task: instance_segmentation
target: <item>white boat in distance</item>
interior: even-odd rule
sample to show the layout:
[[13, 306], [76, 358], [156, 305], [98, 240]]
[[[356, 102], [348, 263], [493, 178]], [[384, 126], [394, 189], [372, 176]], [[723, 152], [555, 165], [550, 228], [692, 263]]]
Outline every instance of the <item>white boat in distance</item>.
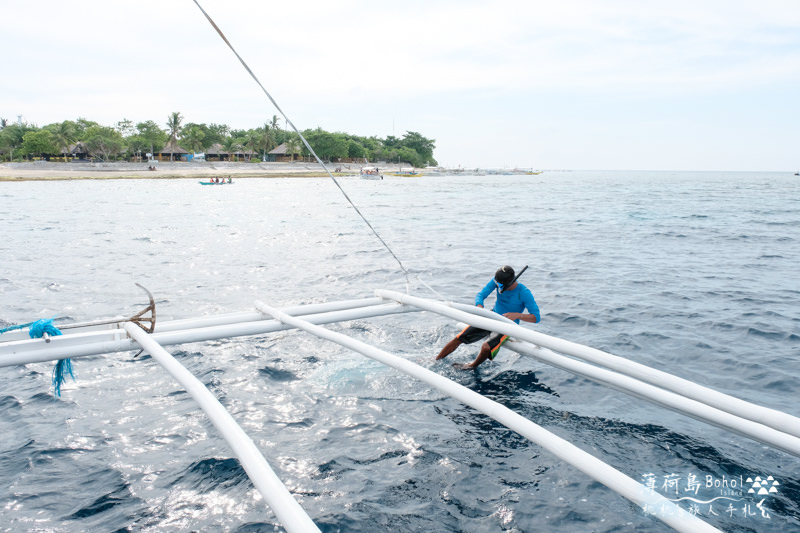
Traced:
[[414, 168], [412, 167], [401, 167], [399, 171], [391, 172], [388, 174], [392, 176], [407, 177], [421, 177], [422, 173]]
[[382, 180], [383, 176], [379, 171], [378, 167], [366, 166], [361, 168], [360, 175], [361, 179]]

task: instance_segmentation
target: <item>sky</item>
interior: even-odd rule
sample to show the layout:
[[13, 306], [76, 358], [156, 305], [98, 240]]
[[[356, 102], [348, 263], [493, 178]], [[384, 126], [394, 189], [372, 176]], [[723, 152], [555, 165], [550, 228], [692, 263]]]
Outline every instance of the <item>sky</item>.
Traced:
[[[295, 126], [384, 138], [412, 131], [434, 140], [437, 163], [448, 167], [583, 170], [797, 171], [800, 167], [800, 4], [795, 0], [545, 1], [535, 0], [406, 0], [402, 2], [294, 0], [198, 0]], [[82, 117], [111, 127], [125, 118], [137, 122], [152, 120], [165, 128], [169, 114], [178, 110], [187, 122], [226, 124], [240, 130], [261, 126], [279, 113], [192, 0], [72, 0], [0, 0], [0, 117], [41, 126]]]

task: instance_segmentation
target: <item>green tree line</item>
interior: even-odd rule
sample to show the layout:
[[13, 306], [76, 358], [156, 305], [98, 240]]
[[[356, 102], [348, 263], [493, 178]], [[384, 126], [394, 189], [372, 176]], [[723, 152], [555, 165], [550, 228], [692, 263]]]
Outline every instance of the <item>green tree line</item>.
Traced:
[[[151, 120], [137, 123], [124, 119], [111, 128], [83, 118], [50, 124], [40, 127], [26, 123], [11, 123], [0, 117], [0, 159], [5, 161], [59, 158], [69, 154], [70, 147], [80, 141], [91, 157], [105, 161], [140, 159], [146, 153], [168, 152], [170, 148], [180, 147], [190, 152], [204, 152], [217, 143], [228, 154], [243, 154], [246, 160], [264, 158], [267, 152], [282, 144], [286, 144], [287, 154], [310, 157], [310, 153], [295, 132], [282, 130], [277, 115], [259, 127], [246, 130], [233, 129], [224, 124], [187, 123], [179, 112], [172, 112], [163, 127]], [[337, 132], [329, 132], [318, 128], [303, 131], [303, 135], [319, 157], [326, 161], [362, 160], [395, 162], [420, 167], [437, 164], [433, 156], [435, 141], [424, 137], [420, 133], [408, 131], [401, 137], [389, 136], [383, 139], [374, 136], [366, 137]]]

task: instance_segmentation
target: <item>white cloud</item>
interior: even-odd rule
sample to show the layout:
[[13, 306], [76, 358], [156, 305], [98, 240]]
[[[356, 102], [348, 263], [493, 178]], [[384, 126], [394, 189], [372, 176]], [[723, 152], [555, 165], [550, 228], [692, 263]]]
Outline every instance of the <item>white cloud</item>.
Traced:
[[[354, 0], [335, 3], [312, 0], [273, 3], [238, 0], [204, 0], [200, 2], [297, 125], [385, 136], [392, 125], [440, 137], [438, 145], [457, 151], [463, 132], [452, 128], [498, 129], [491, 121], [503, 121], [510, 136], [504, 146], [517, 145], [516, 138], [531, 135], [530, 124], [553, 122], [579, 108], [585, 131], [612, 130], [615, 122], [630, 123], [625, 100], [636, 100], [639, 111], [660, 117], [666, 108], [681, 114], [713, 95], [728, 95], [744, 108], [800, 84], [800, 12], [794, 1], [692, 2], [686, 0], [645, 2], [629, 0], [552, 2], [504, 0], [498, 2], [430, 0], [388, 4]], [[9, 2], [3, 7], [4, 29], [0, 36], [4, 82], [0, 87], [0, 116], [14, 118], [18, 113], [39, 124], [83, 116], [109, 124], [121, 119], [164, 121], [169, 111], [182, 111], [188, 120], [229, 123], [234, 127], [253, 127], [276, 112], [192, 2], [139, 1], [134, 4], [91, 0], [68, 3], [43, 0], [35, 2]], [[604, 151], [624, 160], [624, 149], [610, 144]], [[757, 129], [758, 114], [749, 111], [750, 123], [739, 128]], [[569, 147], [549, 146], [549, 153], [572, 153]], [[688, 114], [680, 117], [686, 123], [707, 118]], [[675, 142], [678, 131], [666, 126], [665, 133]], [[485, 137], [474, 142], [485, 146], [494, 139]], [[439, 159], [468, 159], [448, 154]]]

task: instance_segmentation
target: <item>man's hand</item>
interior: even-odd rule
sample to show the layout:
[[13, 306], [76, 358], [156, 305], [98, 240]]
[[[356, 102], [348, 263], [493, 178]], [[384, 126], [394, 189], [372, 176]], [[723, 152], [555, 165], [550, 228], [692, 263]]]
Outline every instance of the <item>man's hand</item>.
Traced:
[[526, 314], [520, 313], [508, 312], [503, 315], [513, 321], [519, 320], [532, 323], [536, 323], [537, 321], [536, 316], [532, 314]]

